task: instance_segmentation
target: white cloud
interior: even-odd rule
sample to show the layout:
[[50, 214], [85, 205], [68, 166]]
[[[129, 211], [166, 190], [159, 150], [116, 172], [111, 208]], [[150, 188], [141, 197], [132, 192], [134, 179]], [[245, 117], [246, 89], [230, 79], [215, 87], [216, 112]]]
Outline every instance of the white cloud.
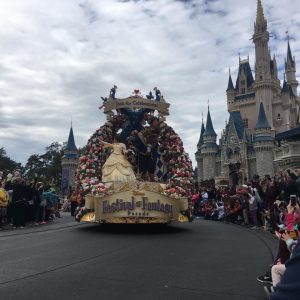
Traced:
[[[75, 138], [78, 146], [83, 146], [94, 130], [104, 123], [105, 117], [98, 109], [100, 96], [105, 96], [113, 84], [119, 85], [118, 97], [127, 97], [134, 88], [139, 88], [144, 95], [155, 86], [159, 87], [165, 97], [171, 104], [171, 114], [167, 120], [182, 137], [187, 151], [193, 160], [201, 124], [201, 112], [206, 116], [208, 97], [210, 101], [211, 113], [216, 132], [220, 133], [228, 116], [226, 112], [226, 92], [229, 65], [235, 79], [238, 66], [238, 52], [243, 58], [249, 54], [252, 70], [254, 65], [254, 49], [251, 40], [256, 13], [256, 0], [174, 1], [168, 0], [152, 1], [121, 1], [105, 0], [75, 1], [59, 0], [49, 1], [27, 0], [11, 0], [0, 3], [0, 37], [2, 46], [0, 50], [0, 146], [4, 146], [11, 158], [25, 162], [30, 154], [39, 153], [53, 141], [66, 141], [68, 133], [71, 115], [73, 119]], [[300, 6], [294, 0], [287, 0], [281, 5], [271, 0], [264, 0], [263, 4], [270, 32], [273, 36], [270, 42], [271, 51], [276, 53], [278, 65], [282, 70], [286, 50], [285, 31], [289, 29], [292, 50], [300, 68]]]

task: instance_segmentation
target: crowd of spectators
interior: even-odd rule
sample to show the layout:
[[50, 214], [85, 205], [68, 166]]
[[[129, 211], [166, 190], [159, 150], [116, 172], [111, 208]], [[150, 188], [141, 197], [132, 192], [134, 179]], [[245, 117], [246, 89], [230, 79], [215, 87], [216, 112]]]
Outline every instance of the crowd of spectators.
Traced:
[[217, 187], [201, 188], [192, 196], [193, 212], [195, 217], [203, 217], [206, 219], [222, 221], [250, 227], [256, 230], [260, 229], [271, 232], [278, 240], [278, 253], [273, 263], [264, 275], [258, 276], [259, 281], [267, 284], [264, 288], [267, 295], [273, 299], [300, 299], [294, 297], [295, 293], [300, 294], [300, 284], [299, 280], [300, 272], [300, 242], [297, 246], [300, 226], [300, 170], [292, 171], [288, 170], [284, 172], [278, 172], [273, 178], [267, 175], [262, 178], [256, 176], [245, 184], [237, 188], [233, 187]]
[[[63, 205], [59, 197], [51, 186], [47, 186], [43, 183], [36, 180], [33, 181], [22, 178], [20, 171], [16, 171], [12, 174], [8, 173], [5, 177], [1, 171], [0, 178], [0, 229], [19, 228], [21, 229], [28, 225], [41, 225], [53, 221], [56, 217], [60, 217], [60, 210]], [[68, 205], [64, 204], [65, 208], [69, 209]]]

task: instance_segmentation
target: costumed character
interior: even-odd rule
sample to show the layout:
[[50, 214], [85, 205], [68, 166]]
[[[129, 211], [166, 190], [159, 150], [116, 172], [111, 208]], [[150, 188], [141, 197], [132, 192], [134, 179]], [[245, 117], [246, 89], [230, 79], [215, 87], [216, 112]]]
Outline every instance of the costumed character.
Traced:
[[101, 142], [105, 148], [112, 148], [113, 151], [108, 158], [102, 168], [102, 182], [106, 183], [113, 182], [129, 182], [136, 181], [136, 179], [132, 166], [128, 161], [125, 155], [127, 152], [125, 144], [119, 142], [119, 138], [115, 137], [113, 144], [105, 142]]
[[135, 136], [135, 140], [134, 142], [136, 149], [138, 153], [138, 170], [144, 180], [147, 178], [147, 172], [150, 179], [150, 181], [154, 181], [154, 175], [157, 157], [158, 139], [159, 134], [158, 123], [158, 118], [153, 118], [150, 124], [151, 126], [140, 132], [134, 131]]
[[115, 97], [117, 86], [115, 85], [111, 88], [109, 97], [113, 99], [115, 99]]
[[145, 114], [150, 112], [152, 110], [146, 109], [140, 109], [139, 111], [135, 112], [130, 109], [125, 108], [121, 108], [123, 109], [120, 109], [120, 112], [128, 117], [129, 121], [128, 125], [123, 129], [120, 135], [120, 140], [124, 142], [126, 141], [126, 140], [131, 134], [134, 130], [140, 131], [144, 130], [144, 126], [143, 128], [142, 123], [143, 122], [145, 118]]
[[153, 89], [155, 92], [155, 97], [156, 95], [155, 99], [156, 101], [160, 101], [161, 97], [161, 93], [159, 89], [156, 87]]
[[146, 98], [149, 100], [153, 99], [154, 97], [151, 91], [150, 91], [148, 95], [146, 95]]

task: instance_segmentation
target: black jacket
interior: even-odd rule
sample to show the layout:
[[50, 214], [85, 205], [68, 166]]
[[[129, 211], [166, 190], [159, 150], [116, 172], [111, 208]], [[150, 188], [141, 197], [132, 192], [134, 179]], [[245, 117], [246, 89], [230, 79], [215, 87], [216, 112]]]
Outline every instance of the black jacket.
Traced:
[[12, 185], [13, 194], [12, 197], [12, 203], [17, 203], [26, 202], [26, 191], [25, 186], [23, 182], [14, 182]]

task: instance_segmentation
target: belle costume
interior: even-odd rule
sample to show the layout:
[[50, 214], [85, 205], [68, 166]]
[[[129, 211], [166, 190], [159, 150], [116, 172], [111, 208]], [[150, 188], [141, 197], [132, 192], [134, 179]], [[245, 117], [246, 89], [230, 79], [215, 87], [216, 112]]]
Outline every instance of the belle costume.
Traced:
[[107, 183], [112, 182], [128, 182], [137, 181], [131, 164], [129, 163], [124, 154], [127, 152], [125, 144], [121, 143], [115, 143], [111, 144], [106, 142], [101, 142], [104, 144], [104, 148], [108, 148], [108, 147], [113, 149], [113, 151], [108, 158], [102, 168], [102, 181]]

